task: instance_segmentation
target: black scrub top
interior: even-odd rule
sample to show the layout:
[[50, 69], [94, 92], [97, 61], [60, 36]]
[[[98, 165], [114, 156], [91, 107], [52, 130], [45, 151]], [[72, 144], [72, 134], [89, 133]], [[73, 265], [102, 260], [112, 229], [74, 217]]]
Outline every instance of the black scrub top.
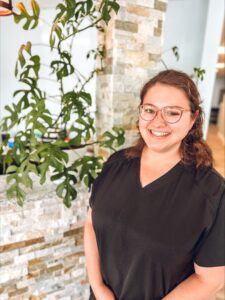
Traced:
[[[94, 183], [90, 200], [92, 211], [93, 225], [100, 257], [102, 275], [104, 282], [113, 292], [117, 300], [159, 300], [194, 272], [194, 262], [201, 266], [207, 267], [220, 266], [224, 265], [225, 247], [225, 212], [224, 208], [225, 200], [225, 186], [224, 179], [213, 169], [205, 167], [196, 168], [192, 166], [185, 166], [181, 161], [165, 174], [153, 182], [142, 188], [140, 181], [140, 158], [127, 159], [123, 150], [112, 155], [104, 166], [103, 170]], [[95, 299], [92, 291], [89, 299]]]

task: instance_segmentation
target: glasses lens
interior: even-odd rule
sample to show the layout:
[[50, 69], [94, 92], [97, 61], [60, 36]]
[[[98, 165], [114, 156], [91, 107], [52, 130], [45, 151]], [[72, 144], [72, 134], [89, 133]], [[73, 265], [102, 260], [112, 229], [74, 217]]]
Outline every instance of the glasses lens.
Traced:
[[140, 110], [141, 118], [145, 120], [149, 120], [149, 121], [153, 119], [154, 118], [156, 113], [156, 109], [153, 106], [149, 105], [142, 105], [140, 108]]
[[182, 113], [182, 111], [177, 108], [173, 108], [167, 107], [163, 109], [163, 116], [166, 122], [171, 123], [175, 123], [179, 121], [181, 117]]

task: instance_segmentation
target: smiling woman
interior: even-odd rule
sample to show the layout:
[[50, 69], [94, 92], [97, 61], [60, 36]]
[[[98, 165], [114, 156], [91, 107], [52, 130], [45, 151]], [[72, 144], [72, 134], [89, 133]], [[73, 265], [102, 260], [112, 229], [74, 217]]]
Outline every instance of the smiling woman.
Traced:
[[[187, 75], [185, 73], [172, 70], [167, 70], [160, 73], [145, 84], [141, 92], [141, 100], [140, 107], [148, 105], [154, 106], [156, 110], [160, 110], [163, 112], [159, 115], [157, 111], [154, 116], [153, 120], [145, 120], [145, 115], [143, 118], [143, 110], [140, 111], [139, 127], [141, 135], [136, 145], [127, 151], [127, 156], [131, 158], [140, 155], [146, 143], [145, 137], [148, 140], [152, 135], [153, 137], [152, 129], [155, 137], [163, 128], [174, 142], [178, 138], [176, 145], [181, 159], [184, 163], [200, 165], [212, 166], [212, 152], [203, 139], [203, 114], [200, 96], [196, 86], [192, 79]], [[165, 120], [165, 112], [168, 112], [168, 108], [178, 109], [179, 118], [171, 121]], [[146, 129], [148, 132], [147, 136], [145, 133]]]
[[151, 117], [149, 117], [150, 113], [146, 117], [146, 110], [140, 112], [139, 128], [141, 135], [147, 146], [148, 151], [159, 151], [167, 153], [169, 151], [177, 153], [179, 158], [179, 150], [181, 142], [193, 125], [197, 112], [192, 117], [187, 97], [182, 90], [175, 87], [164, 84], [157, 83], [157, 84], [150, 88], [147, 92], [144, 98], [142, 107], [154, 107], [151, 111]]
[[89, 278], [92, 289], [90, 299], [119, 300], [162, 300], [197, 300], [210, 299], [223, 286], [225, 261], [224, 254], [224, 221], [225, 187], [224, 180], [212, 167], [212, 152], [202, 138], [202, 110], [200, 104], [200, 97], [195, 84], [189, 76], [179, 71], [168, 70], [160, 73], [146, 83], [141, 92], [141, 96], [139, 124], [140, 138], [135, 146], [118, 152], [111, 156], [93, 186], [89, 210], [85, 227], [85, 248]]

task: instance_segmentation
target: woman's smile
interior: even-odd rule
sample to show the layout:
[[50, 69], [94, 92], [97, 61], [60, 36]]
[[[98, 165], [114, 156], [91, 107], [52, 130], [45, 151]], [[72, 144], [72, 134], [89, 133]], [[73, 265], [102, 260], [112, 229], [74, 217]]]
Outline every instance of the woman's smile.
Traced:
[[152, 135], [156, 137], [165, 137], [171, 134], [169, 133], [171, 132], [161, 131], [150, 129], [148, 129], [148, 130], [151, 134]]

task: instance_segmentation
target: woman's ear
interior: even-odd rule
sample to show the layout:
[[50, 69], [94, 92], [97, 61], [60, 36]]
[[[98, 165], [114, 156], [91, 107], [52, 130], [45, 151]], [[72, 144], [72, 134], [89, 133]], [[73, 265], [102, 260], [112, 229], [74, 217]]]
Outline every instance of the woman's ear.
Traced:
[[194, 116], [195, 121], [196, 119], [199, 115], [199, 110], [195, 110], [197, 111], [195, 112], [193, 118]]
[[196, 110], [194, 114], [192, 115], [193, 123], [194, 124], [199, 115], [199, 110]]
[[198, 110], [193, 114], [192, 114], [191, 119], [191, 123], [190, 126], [191, 124], [190, 129], [191, 130], [197, 119], [199, 115], [199, 110]]

